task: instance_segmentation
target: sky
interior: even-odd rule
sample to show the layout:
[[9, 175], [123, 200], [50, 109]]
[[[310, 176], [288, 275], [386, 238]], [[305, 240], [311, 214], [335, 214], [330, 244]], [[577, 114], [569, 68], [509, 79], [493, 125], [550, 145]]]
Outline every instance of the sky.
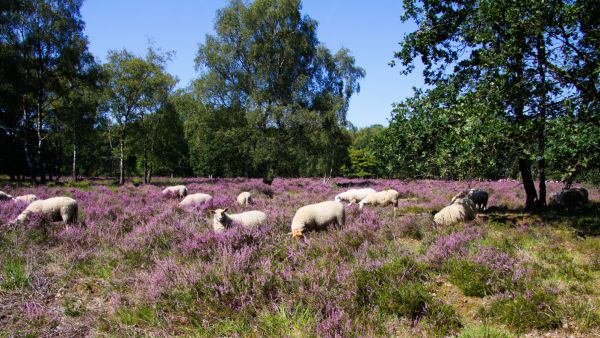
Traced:
[[[304, 0], [301, 12], [318, 21], [317, 37], [333, 54], [343, 47], [348, 48], [356, 59], [356, 64], [366, 70], [366, 77], [360, 82], [361, 92], [352, 97], [347, 117], [356, 127], [364, 127], [376, 124], [387, 126], [391, 117], [392, 103], [402, 101], [413, 94], [412, 87], [423, 87], [422, 73], [418, 69], [408, 76], [400, 75], [400, 66], [392, 68], [386, 64], [393, 59], [394, 52], [400, 49], [399, 43], [406, 33], [414, 31], [416, 26], [413, 22], [402, 23], [399, 18], [403, 11], [401, 0], [366, 1], [362, 0]], [[90, 40], [89, 50], [104, 63], [107, 59], [108, 50], [126, 50], [141, 56], [145, 55], [149, 37], [153, 40], [156, 48], [160, 48], [164, 51], [176, 51], [176, 57], [168, 67], [168, 72], [180, 78], [179, 87], [184, 87], [199, 75], [193, 67], [199, 43], [204, 43], [206, 34], [214, 35], [214, 20], [217, 9], [227, 6], [228, 0], [197, 1], [185, 0], [85, 0], [81, 13], [86, 24], [85, 33]]]

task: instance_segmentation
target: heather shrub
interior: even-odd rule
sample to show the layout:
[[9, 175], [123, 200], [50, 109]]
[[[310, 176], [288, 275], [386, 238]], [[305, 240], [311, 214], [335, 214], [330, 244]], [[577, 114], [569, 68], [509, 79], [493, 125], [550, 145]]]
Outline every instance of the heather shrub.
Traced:
[[490, 319], [507, 325], [518, 332], [523, 332], [527, 330], [534, 329], [548, 330], [557, 328], [562, 326], [561, 315], [562, 317], [562, 309], [557, 300], [558, 295], [556, 290], [532, 285], [528, 285], [524, 291], [518, 292], [508, 292], [493, 299], [490, 305], [481, 309], [479, 315], [484, 318]]
[[393, 258], [390, 262], [370, 270], [357, 271], [357, 282], [356, 305], [364, 311], [370, 311], [370, 308], [375, 307], [384, 312], [410, 321], [426, 327], [437, 334], [444, 335], [454, 332], [462, 325], [454, 309], [449, 305], [431, 295], [431, 289], [423, 284], [428, 280], [426, 264], [418, 262], [410, 256], [407, 255]]

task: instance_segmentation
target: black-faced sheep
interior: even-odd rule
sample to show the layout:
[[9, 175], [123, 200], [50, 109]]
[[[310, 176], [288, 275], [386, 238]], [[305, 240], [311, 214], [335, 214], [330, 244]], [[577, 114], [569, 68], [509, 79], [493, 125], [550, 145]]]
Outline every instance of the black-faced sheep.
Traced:
[[464, 190], [460, 192], [460, 193], [453, 197], [452, 202], [453, 204], [455, 200], [462, 198], [467, 198], [473, 201], [478, 209], [484, 210], [487, 208], [487, 204], [489, 197], [488, 193], [486, 191], [477, 189], [472, 189], [470, 190]]
[[183, 185], [179, 185], [175, 186], [171, 186], [166, 188], [161, 192], [164, 194], [171, 193], [181, 197], [187, 196], [187, 188]]
[[572, 188], [562, 192], [559, 198], [558, 203], [563, 206], [566, 206], [570, 208], [578, 204], [583, 205], [588, 202], [589, 195], [588, 191], [584, 188]]
[[243, 192], [239, 194], [237, 198], [237, 203], [240, 205], [248, 205], [252, 204], [252, 198], [250, 193], [248, 192]]
[[188, 195], [185, 199], [180, 202], [179, 204], [183, 206], [189, 205], [193, 203], [196, 203], [201, 204], [209, 201], [213, 199], [211, 195], [201, 193], [197, 193], [197, 194]]
[[210, 214], [214, 214], [213, 221], [213, 228], [215, 232], [222, 232], [229, 228], [233, 222], [239, 223], [244, 227], [266, 226], [268, 223], [268, 219], [267, 215], [263, 212], [259, 211], [250, 211], [238, 214], [227, 214], [226, 212], [228, 208], [223, 209], [209, 210]]
[[368, 195], [368, 196], [359, 202], [359, 208], [362, 209], [366, 205], [371, 205], [386, 206], [392, 204], [394, 207], [394, 218], [396, 215], [396, 211], [398, 207], [398, 199], [399, 193], [395, 190], [388, 190], [379, 192], [372, 194]]
[[456, 222], [472, 220], [476, 218], [477, 210], [475, 204], [471, 199], [465, 198], [457, 198], [451, 205], [444, 208], [439, 212], [434, 215], [434, 222], [438, 225], [449, 225]]
[[32, 213], [51, 213], [52, 221], [58, 221], [63, 220], [67, 225], [72, 224], [76, 224], [78, 220], [78, 205], [75, 199], [67, 197], [55, 197], [50, 199], [34, 201], [20, 214], [14, 222], [23, 222]]
[[368, 196], [377, 192], [373, 189], [369, 188], [363, 189], [352, 189], [342, 193], [338, 194], [335, 198], [335, 202], [344, 202], [351, 204], [360, 202]]
[[304, 231], [319, 230], [325, 230], [330, 224], [334, 223], [341, 226], [345, 225], [345, 211], [344, 206], [342, 203], [334, 201], [329, 201], [325, 202], [305, 206], [298, 209], [292, 221], [290, 236], [291, 235], [299, 241]]
[[0, 192], [0, 201], [2, 201], [13, 200], [14, 198], [13, 196], [5, 193], [1, 191]]

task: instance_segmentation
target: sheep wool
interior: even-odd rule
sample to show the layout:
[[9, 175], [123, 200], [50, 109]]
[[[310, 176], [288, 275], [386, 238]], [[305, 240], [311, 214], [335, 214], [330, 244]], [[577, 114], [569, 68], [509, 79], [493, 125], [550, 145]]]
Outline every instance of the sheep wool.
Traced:
[[14, 200], [12, 199], [14, 199], [12, 195], [7, 194], [4, 192], [0, 191], [0, 201]]
[[19, 215], [15, 221], [19, 221], [21, 222], [25, 221], [29, 214], [34, 213], [51, 213], [52, 221], [58, 221], [62, 220], [67, 224], [76, 224], [78, 216], [78, 204], [76, 200], [68, 197], [55, 197], [50, 199], [34, 201]]
[[553, 206], [558, 205], [560, 194], [559, 192], [553, 192], [549, 194], [548, 199], [548, 204], [549, 206]]
[[589, 195], [588, 191], [584, 188], [572, 188], [561, 193], [558, 203], [564, 206], [571, 207], [577, 204], [581, 204], [582, 205], [588, 202]]
[[179, 204], [183, 206], [189, 205], [193, 203], [202, 204], [210, 201], [214, 198], [210, 195], [201, 193], [199, 193], [195, 194], [189, 195], [182, 200]]
[[471, 189], [469, 190], [464, 190], [460, 192], [460, 193], [453, 197], [452, 202], [453, 203], [458, 199], [467, 198], [473, 201], [478, 209], [486, 210], [489, 197], [489, 195], [486, 191], [478, 189]]
[[181, 197], [187, 196], [187, 188], [183, 185], [179, 185], [175, 186], [171, 186], [166, 188], [161, 192], [164, 194], [171, 193]]
[[372, 194], [368, 195], [368, 196], [359, 202], [359, 208], [362, 209], [366, 205], [371, 205], [386, 206], [392, 204], [394, 207], [394, 217], [396, 216], [396, 212], [398, 205], [398, 199], [399, 193], [395, 190], [388, 190], [379, 192]]
[[352, 189], [342, 193], [338, 194], [335, 198], [335, 202], [343, 202], [350, 203], [347, 205], [352, 205], [353, 203], [357, 203], [361, 201], [371, 194], [375, 194], [377, 192], [373, 189], [369, 188], [363, 189]]
[[325, 230], [330, 224], [334, 223], [341, 226], [345, 225], [345, 211], [344, 206], [342, 203], [334, 201], [325, 202], [304, 206], [298, 209], [292, 221], [291, 230], [289, 234], [299, 240], [304, 231], [319, 230]]
[[214, 215], [213, 220], [213, 228], [215, 232], [222, 232], [231, 227], [232, 223], [239, 223], [242, 227], [268, 226], [268, 219], [267, 215], [263, 212], [259, 211], [250, 211], [238, 214], [227, 214], [226, 212], [228, 208], [223, 209], [209, 210], [210, 213]]
[[475, 204], [471, 199], [465, 198], [459, 198], [454, 201], [451, 205], [444, 208], [439, 212], [435, 214], [434, 218], [434, 222], [438, 225], [448, 225], [452, 224], [456, 222], [472, 220], [476, 218], [477, 210]]
[[237, 203], [240, 205], [248, 205], [252, 204], [252, 198], [250, 193], [248, 192], [243, 192], [239, 194], [237, 198]]
[[25, 195], [16, 197], [15, 200], [17, 201], [21, 201], [26, 203], [30, 203], [37, 200], [37, 196], [36, 195], [28, 194], [30, 195]]

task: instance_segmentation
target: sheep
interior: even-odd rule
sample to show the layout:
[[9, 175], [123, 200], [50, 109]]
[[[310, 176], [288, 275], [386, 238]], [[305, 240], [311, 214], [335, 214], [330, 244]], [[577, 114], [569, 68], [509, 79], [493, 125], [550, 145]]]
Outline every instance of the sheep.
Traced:
[[559, 199], [561, 194], [558, 192], [553, 192], [549, 194], [548, 199], [548, 204], [549, 206], [553, 206], [558, 205]]
[[359, 209], [363, 209], [364, 205], [368, 205], [372, 204], [373, 205], [386, 206], [390, 204], [394, 205], [394, 218], [396, 215], [396, 211], [398, 207], [398, 199], [399, 193], [395, 190], [387, 190], [385, 191], [379, 192], [372, 194], [368, 195], [367, 197], [360, 201], [359, 205]]
[[566, 206], [570, 208], [576, 204], [584, 204], [588, 202], [588, 198], [589, 196], [588, 191], [584, 188], [572, 188], [562, 192], [559, 198], [558, 203], [561, 205]]
[[456, 199], [466, 198], [470, 199], [474, 202], [478, 209], [484, 210], [487, 208], [487, 204], [489, 197], [488, 193], [486, 191], [478, 189], [471, 189], [469, 190], [464, 190], [452, 198], [452, 203], [454, 203]]
[[36, 195], [28, 194], [30, 195], [25, 195], [16, 197], [15, 200], [17, 201], [21, 201], [27, 203], [29, 203], [37, 200], [37, 196]]
[[440, 211], [434, 215], [434, 220], [435, 224], [440, 225], [449, 225], [456, 222], [462, 221], [466, 221], [475, 219], [477, 214], [477, 210], [475, 204], [471, 199], [467, 198], [457, 198], [451, 205], [444, 208]]
[[183, 185], [178, 185], [176, 186], [172, 186], [165, 188], [162, 192], [163, 194], [172, 193], [180, 197], [188, 196], [187, 195], [187, 188]]
[[263, 212], [259, 211], [250, 211], [238, 214], [227, 214], [226, 212], [228, 208], [223, 209], [209, 210], [210, 214], [214, 214], [213, 221], [213, 228], [215, 232], [219, 233], [224, 231], [231, 226], [232, 222], [240, 223], [243, 227], [266, 226], [268, 225], [268, 219], [267, 215]]
[[34, 201], [12, 222], [24, 222], [30, 213], [51, 213], [52, 221], [58, 221], [63, 220], [67, 225], [67, 229], [69, 224], [76, 224], [78, 220], [78, 205], [76, 200], [68, 197], [55, 197], [50, 199]]
[[299, 241], [302, 236], [304, 231], [317, 230], [325, 230], [331, 223], [335, 223], [341, 226], [345, 225], [345, 211], [344, 206], [342, 203], [334, 201], [327, 201], [321, 203], [313, 204], [304, 206], [297, 210], [292, 222], [290, 235]]
[[373, 189], [369, 188], [364, 189], [352, 189], [342, 193], [338, 194], [335, 198], [335, 202], [348, 202], [351, 206], [353, 203], [357, 203], [364, 199], [368, 196], [377, 192]]
[[14, 200], [14, 197], [11, 195], [5, 193], [1, 191], [0, 192], [0, 201]]
[[201, 193], [199, 193], [195, 194], [189, 195], [182, 200], [179, 204], [182, 206], [186, 206], [195, 203], [202, 204], [210, 201], [214, 198], [210, 195]]
[[252, 204], [252, 198], [250, 193], [248, 192], [243, 192], [239, 194], [237, 198], [237, 201], [239, 205], [247, 205]]

